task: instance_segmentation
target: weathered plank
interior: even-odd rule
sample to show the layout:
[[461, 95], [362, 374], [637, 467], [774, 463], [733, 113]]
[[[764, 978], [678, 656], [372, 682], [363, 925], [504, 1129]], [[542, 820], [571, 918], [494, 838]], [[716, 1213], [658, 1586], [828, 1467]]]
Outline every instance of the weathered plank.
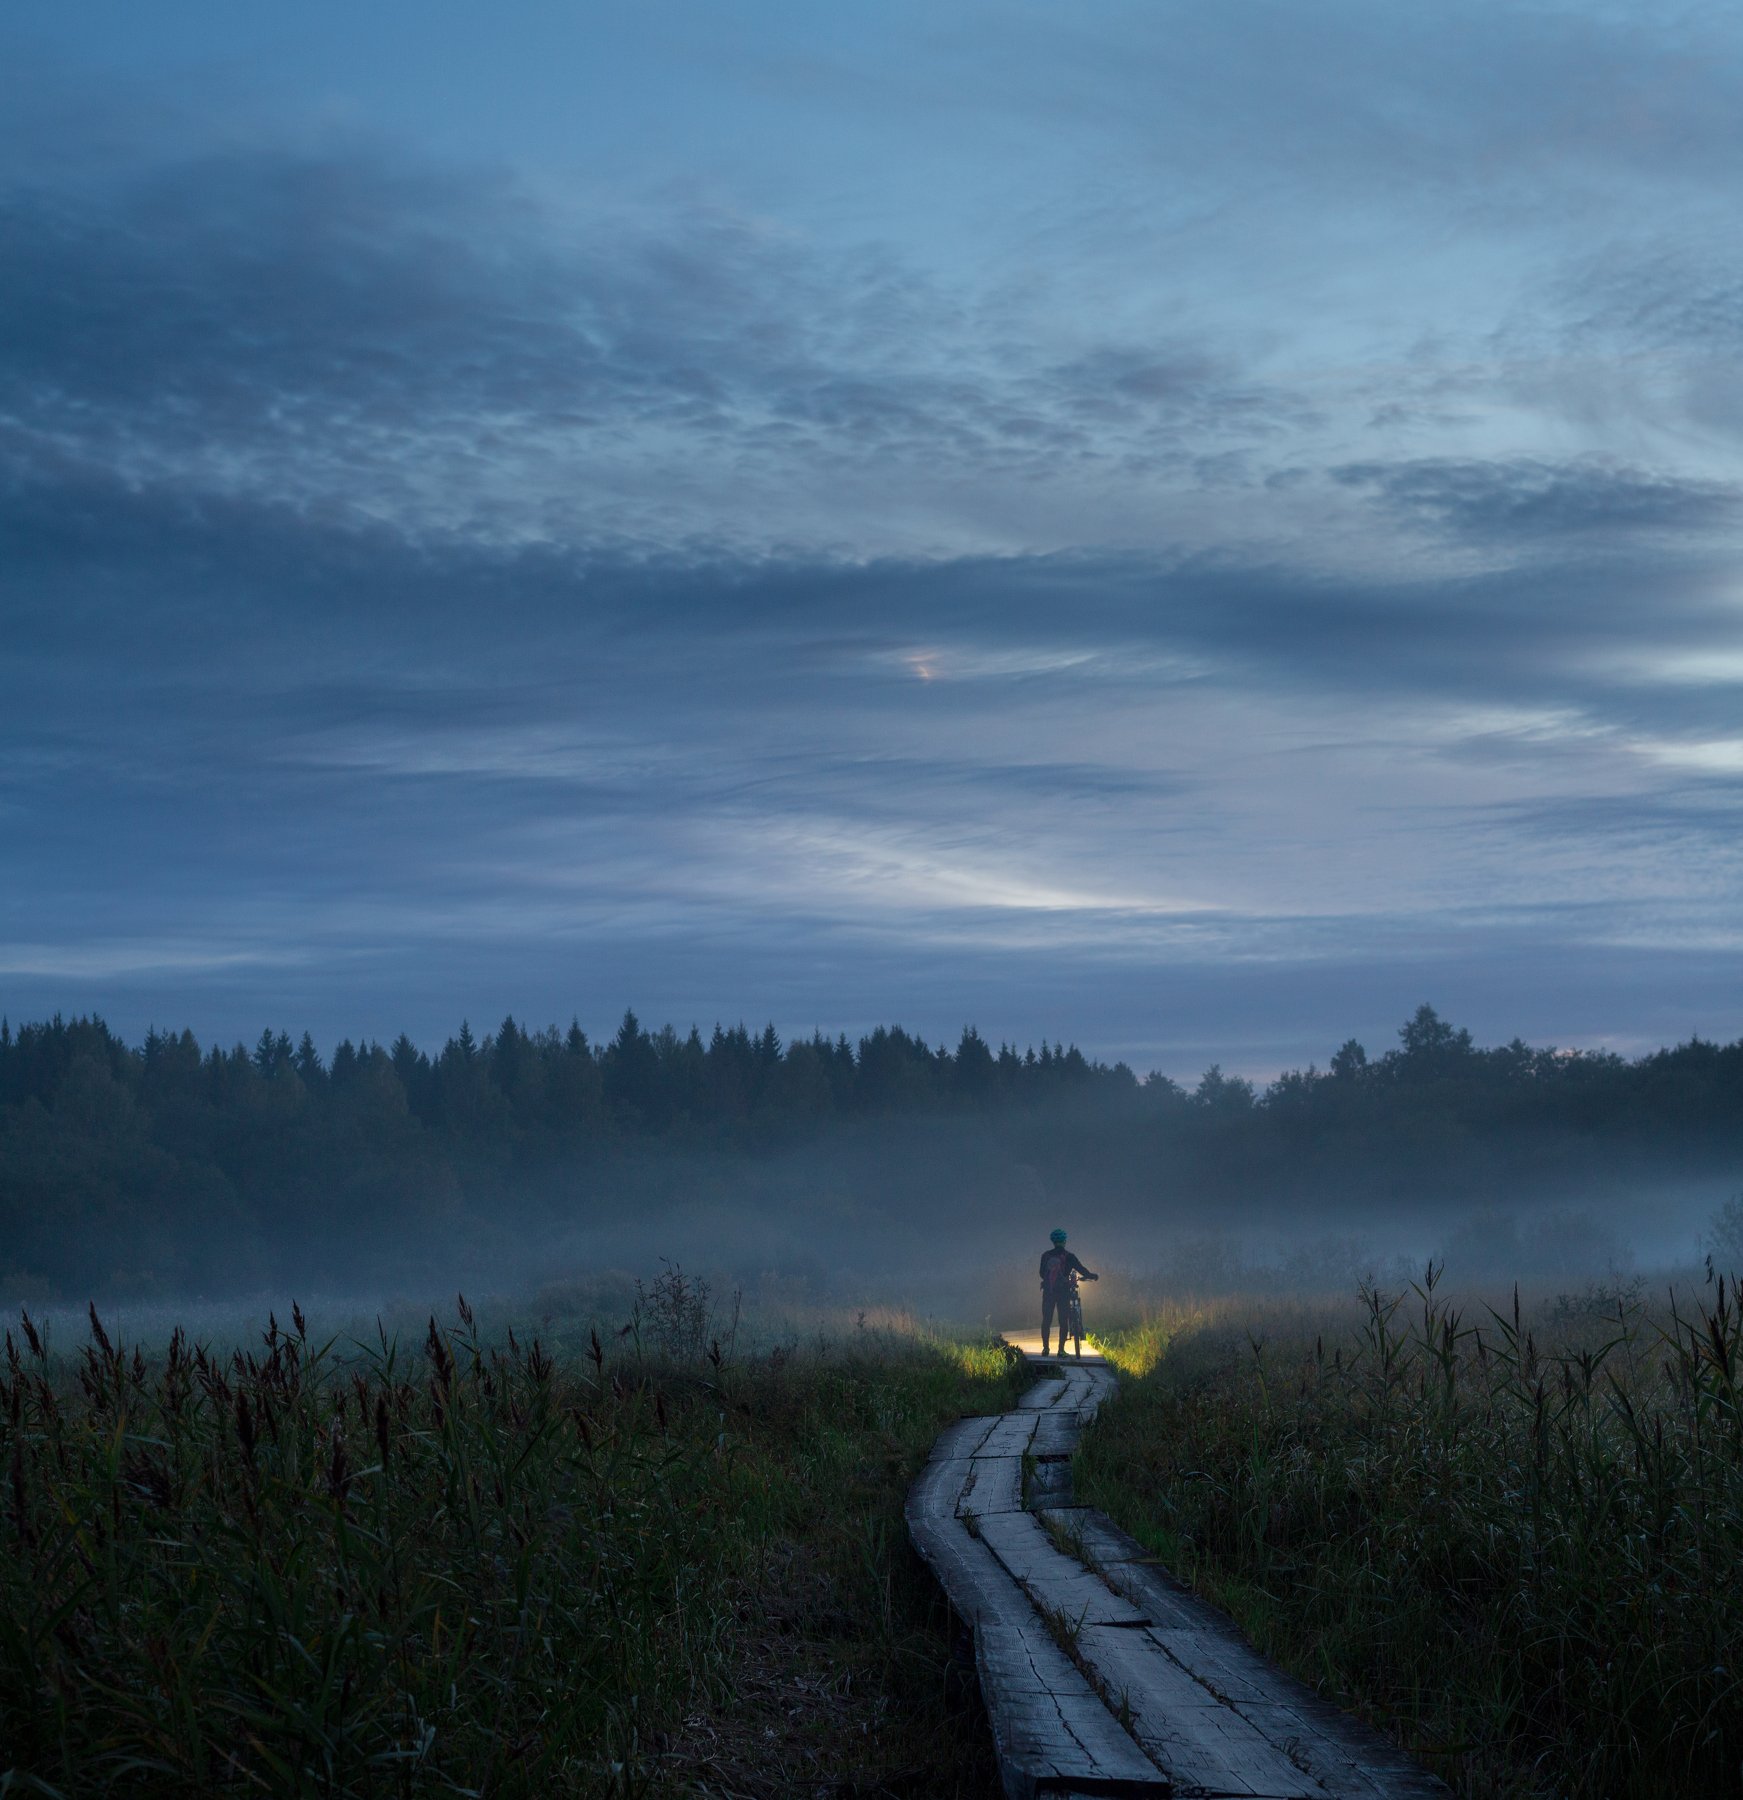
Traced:
[[1076, 1654], [1093, 1672], [1108, 1704], [1129, 1718], [1136, 1739], [1180, 1790], [1252, 1800], [1326, 1800], [1319, 1782], [1270, 1741], [1232, 1705], [1218, 1699], [1188, 1673], [1147, 1630], [1085, 1624], [1076, 1637]]
[[911, 1517], [917, 1505], [933, 1516], [944, 1519], [959, 1517], [962, 1494], [970, 1487], [976, 1465], [967, 1458], [925, 1464], [916, 1480], [908, 1502]]
[[1230, 1618], [1170, 1575], [1151, 1554], [1098, 1511], [1084, 1506], [1049, 1510], [1044, 1516], [1052, 1518], [1083, 1545], [1085, 1561], [1160, 1627], [1237, 1631]]
[[960, 1456], [931, 1457], [922, 1467], [910, 1488], [906, 1503], [906, 1510], [911, 1518], [916, 1511], [945, 1518], [955, 1517], [958, 1498], [973, 1468], [972, 1459]]
[[972, 1454], [979, 1457], [1019, 1457], [1029, 1450], [1035, 1433], [1038, 1415], [1032, 1411], [1018, 1411], [1002, 1416]]
[[1304, 1700], [1286, 1706], [1265, 1703], [1242, 1706], [1242, 1712], [1271, 1742], [1284, 1749], [1337, 1800], [1446, 1800], [1448, 1789], [1395, 1743], [1310, 1693]]
[[1030, 1464], [1024, 1492], [1025, 1503], [1030, 1510], [1056, 1507], [1068, 1503], [1072, 1496], [1073, 1475], [1069, 1457], [1053, 1457], [1034, 1461]]
[[1005, 1415], [966, 1416], [945, 1427], [934, 1444], [929, 1459], [935, 1461], [969, 1457], [976, 1453], [992, 1429], [1001, 1422]]
[[1037, 1414], [1030, 1454], [1037, 1456], [1060, 1454], [1069, 1455], [1076, 1447], [1081, 1435], [1082, 1425], [1075, 1411], [1051, 1409]]
[[1024, 1601], [1022, 1615], [976, 1632], [977, 1665], [1007, 1794], [1028, 1796], [1043, 1784], [1049, 1794], [1071, 1784], [1127, 1784], [1119, 1792], [1165, 1794], [1170, 1791], [1156, 1765], [1120, 1725]]
[[1061, 1551], [1035, 1515], [1021, 1512], [991, 1516], [979, 1522], [980, 1536], [1037, 1607], [1054, 1612], [1069, 1621], [1132, 1626], [1147, 1624], [1146, 1615], [1075, 1559]]
[[[980, 1533], [990, 1524], [1009, 1521], [1039, 1533], [1040, 1526], [1021, 1510], [1022, 1450], [1033, 1436], [1035, 1414], [993, 1421], [960, 1421], [945, 1434], [942, 1454], [927, 1462], [909, 1492], [906, 1509], [911, 1537], [960, 1614], [973, 1628], [981, 1687], [1007, 1796], [1019, 1800], [1071, 1790], [1164, 1795], [1168, 1790], [1155, 1766], [1106, 1709], [1084, 1676], [1049, 1634], [1029, 1599]], [[960, 1513], [976, 1514], [972, 1534]], [[994, 1453], [1001, 1444], [1014, 1453]]]
[[957, 1509], [959, 1516], [971, 1512], [977, 1515], [1001, 1513], [1021, 1513], [1023, 1509], [1023, 1462], [1020, 1456], [987, 1457], [983, 1456], [971, 1460], [969, 1478], [958, 1500]]
[[941, 1582], [958, 1612], [973, 1626], [978, 1674], [1006, 1792], [1013, 1800], [1027, 1800], [1043, 1788], [1050, 1794], [1069, 1784], [1126, 1783], [1123, 1792], [1164, 1794], [1168, 1791], [1155, 1766], [1106, 1709], [1087, 1681], [1049, 1634], [1025, 1595], [984, 1542], [971, 1535], [959, 1520], [942, 1518], [923, 1507], [910, 1509], [910, 1529], [918, 1549]]
[[1116, 1384], [1111, 1372], [1104, 1368], [1085, 1370], [1086, 1384], [1083, 1397], [1075, 1403], [1084, 1423], [1089, 1423], [1102, 1404], [1114, 1393]]

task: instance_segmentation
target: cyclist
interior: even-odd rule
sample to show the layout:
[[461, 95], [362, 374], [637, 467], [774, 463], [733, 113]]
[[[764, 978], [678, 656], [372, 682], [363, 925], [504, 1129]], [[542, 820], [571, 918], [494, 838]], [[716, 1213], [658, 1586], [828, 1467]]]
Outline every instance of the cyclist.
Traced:
[[1051, 1355], [1050, 1338], [1052, 1321], [1057, 1311], [1060, 1327], [1060, 1354], [1064, 1355], [1068, 1324], [1071, 1318], [1071, 1291], [1078, 1276], [1093, 1281], [1098, 1279], [1097, 1274], [1087, 1269], [1075, 1254], [1066, 1249], [1067, 1232], [1056, 1228], [1051, 1234], [1051, 1247], [1041, 1258], [1039, 1268], [1042, 1297], [1042, 1356]]

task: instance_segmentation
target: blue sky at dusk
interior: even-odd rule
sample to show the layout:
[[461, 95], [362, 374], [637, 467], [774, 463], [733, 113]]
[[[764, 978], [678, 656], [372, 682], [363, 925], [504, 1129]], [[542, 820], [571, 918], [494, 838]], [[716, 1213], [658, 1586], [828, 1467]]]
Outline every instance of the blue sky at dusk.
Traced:
[[134, 1037], [151, 1022], [252, 1041], [262, 1025], [438, 1043], [460, 1020], [732, 1022], [1055, 1039], [1189, 1079], [1211, 1061], [1259, 1075], [1390, 1033], [1425, 998], [1480, 1037], [1639, 1048], [1743, 1031], [1743, 22], [1729, 4], [755, 5], [27, 4], [0, 18], [0, 1011], [97, 1011]]

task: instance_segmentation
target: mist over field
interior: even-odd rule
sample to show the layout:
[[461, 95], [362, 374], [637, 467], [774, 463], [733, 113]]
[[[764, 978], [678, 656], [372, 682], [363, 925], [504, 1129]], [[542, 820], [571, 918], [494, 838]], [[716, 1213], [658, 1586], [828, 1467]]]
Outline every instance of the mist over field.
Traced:
[[166, 1308], [327, 1296], [351, 1311], [469, 1294], [511, 1297], [531, 1311], [621, 1310], [636, 1282], [673, 1263], [776, 1314], [876, 1304], [959, 1321], [1022, 1322], [1034, 1308], [1035, 1262], [1056, 1224], [1105, 1279], [1090, 1306], [1129, 1312], [1184, 1294], [1350, 1294], [1364, 1278], [1400, 1284], [1434, 1258], [1460, 1286], [1632, 1284], [1695, 1269], [1743, 1164], [1743, 1045], [1689, 1044], [1639, 1059], [1478, 1045], [1425, 1004], [1383, 1054], [1347, 1040], [1322, 1069], [1287, 1072], [1262, 1091], [1213, 1067], [1192, 1089], [1056, 1047], [996, 1053], [969, 1029], [954, 1052], [882, 1027], [856, 1045], [717, 1030], [710, 1042], [626, 1022], [598, 1047], [582, 1031], [529, 1033], [510, 1019], [479, 1040], [466, 1027], [437, 1054], [343, 1043], [329, 1059], [268, 1031], [253, 1051], [202, 1050], [187, 1033], [128, 1046], [95, 1021], [54, 1022], [0, 1032], [0, 1301]]
[[1136, 1304], [1168, 1294], [1350, 1294], [1365, 1276], [1396, 1283], [1434, 1257], [1460, 1285], [1527, 1283], [1576, 1286], [1590, 1279], [1693, 1267], [1712, 1216], [1734, 1187], [1734, 1177], [1641, 1155], [1622, 1168], [1582, 1147], [1541, 1140], [1486, 1147], [1463, 1167], [1353, 1164], [1304, 1175], [1243, 1170], [1170, 1155], [1104, 1119], [1064, 1116], [1028, 1120], [1016, 1133], [953, 1120], [894, 1123], [838, 1131], [811, 1145], [754, 1160], [657, 1152], [617, 1159], [564, 1185], [521, 1233], [449, 1264], [508, 1290], [585, 1288], [605, 1269], [646, 1275], [667, 1258], [785, 1305], [887, 1303], [954, 1320], [1027, 1323], [1035, 1307], [1036, 1263], [1055, 1224], [1104, 1280], [1087, 1305]]

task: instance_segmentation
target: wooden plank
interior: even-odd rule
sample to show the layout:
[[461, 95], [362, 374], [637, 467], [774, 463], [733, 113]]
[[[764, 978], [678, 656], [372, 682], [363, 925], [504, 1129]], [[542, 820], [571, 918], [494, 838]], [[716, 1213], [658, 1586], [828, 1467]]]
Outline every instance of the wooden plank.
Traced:
[[980, 1534], [999, 1561], [1037, 1605], [1052, 1609], [1071, 1621], [1138, 1626], [1146, 1623], [1145, 1615], [1077, 1561], [1060, 1550], [1033, 1514], [1019, 1512], [992, 1516], [979, 1522]]
[[1339, 1800], [1447, 1800], [1450, 1789], [1389, 1738], [1312, 1694], [1305, 1702], [1291, 1705], [1255, 1704], [1240, 1709], [1258, 1730], [1316, 1777], [1328, 1794]]
[[969, 1465], [971, 1473], [958, 1499], [956, 1510], [959, 1516], [971, 1511], [978, 1516], [994, 1514], [1021, 1514], [1023, 1510], [1023, 1462], [1020, 1456], [990, 1457], [973, 1458]]
[[958, 1521], [943, 1521], [925, 1517], [910, 1519], [910, 1531], [916, 1547], [940, 1582], [957, 1613], [977, 1630], [983, 1618], [1002, 1619], [1012, 1610], [1006, 1590], [1014, 1590], [1007, 1573], [988, 1547], [969, 1534]]
[[1080, 1438], [1082, 1427], [1076, 1413], [1054, 1409], [1038, 1413], [1030, 1453], [1036, 1456], [1056, 1454], [1069, 1454], [1074, 1451]]
[[1110, 1706], [1127, 1708], [1136, 1740], [1180, 1790], [1247, 1800], [1325, 1800], [1324, 1789], [1232, 1706], [1216, 1699], [1175, 1661], [1149, 1631], [1087, 1624], [1076, 1637], [1076, 1656], [1092, 1669]]
[[1036, 1427], [1038, 1415], [1032, 1411], [1016, 1411], [1000, 1418], [973, 1453], [976, 1457], [1019, 1457], [1029, 1450]]
[[1025, 1602], [1024, 1618], [1012, 1621], [1006, 1629], [976, 1631], [977, 1663], [1007, 1794], [1033, 1794], [1042, 1783], [1050, 1794], [1077, 1782], [1088, 1784], [1121, 1783], [1126, 1793], [1165, 1795], [1170, 1791], [1155, 1763], [1120, 1726]]
[[971, 1486], [976, 1465], [968, 1459], [955, 1459], [948, 1462], [929, 1463], [923, 1467], [910, 1492], [910, 1512], [918, 1505], [940, 1520], [959, 1518], [961, 1496]]
[[910, 1521], [917, 1516], [955, 1520], [959, 1498], [967, 1484], [975, 1466], [968, 1458], [929, 1461], [923, 1466], [910, 1488], [906, 1503], [906, 1511]]
[[909, 1517], [913, 1539], [961, 1615], [973, 1625], [981, 1687], [1007, 1795], [1024, 1800], [1044, 1785], [1049, 1793], [1072, 1782], [1133, 1784], [1123, 1792], [1166, 1794], [1157, 1769], [1107, 1711], [1081, 1673], [1048, 1634], [1030, 1603], [984, 1542], [970, 1536], [960, 1523], [922, 1511]]
[[965, 1458], [974, 1455], [993, 1428], [1000, 1423], [1004, 1415], [966, 1416], [945, 1427], [934, 1444], [928, 1460], [948, 1460], [959, 1457]]
[[1052, 1458], [1036, 1461], [1031, 1465], [1024, 1492], [1025, 1505], [1031, 1510], [1057, 1507], [1071, 1500], [1073, 1479], [1072, 1466], [1068, 1459]]
[[1294, 1695], [1288, 1676], [1239, 1636], [1216, 1630], [1181, 1629], [1158, 1625], [1152, 1633], [1165, 1650], [1196, 1680], [1218, 1698], [1239, 1706], [1267, 1702], [1285, 1704]]
[[[959, 1613], [973, 1627], [982, 1692], [1007, 1795], [1013, 1800], [1028, 1800], [1042, 1790], [1050, 1796], [1078, 1784], [1135, 1794], [1168, 1792], [1157, 1769], [1107, 1711], [1085, 1678], [1048, 1634], [1034, 1607], [986, 1542], [970, 1534], [953, 1510], [967, 1473], [982, 1479], [1010, 1469], [1020, 1483], [1021, 1457], [952, 1457], [928, 1463], [910, 1491], [906, 1509], [912, 1539]], [[1007, 1516], [1039, 1531], [1034, 1521], [1019, 1513]], [[959, 1432], [954, 1448], [967, 1441]]]
[[1063, 1524], [1083, 1541], [1088, 1561], [1118, 1590], [1162, 1627], [1232, 1634], [1244, 1642], [1231, 1618], [1168, 1573], [1155, 1556], [1094, 1508], [1072, 1508]]
[[1104, 1369], [1088, 1370], [1089, 1386], [1085, 1398], [1078, 1402], [1078, 1408], [1086, 1424], [1117, 1389], [1117, 1383], [1111, 1372]]

